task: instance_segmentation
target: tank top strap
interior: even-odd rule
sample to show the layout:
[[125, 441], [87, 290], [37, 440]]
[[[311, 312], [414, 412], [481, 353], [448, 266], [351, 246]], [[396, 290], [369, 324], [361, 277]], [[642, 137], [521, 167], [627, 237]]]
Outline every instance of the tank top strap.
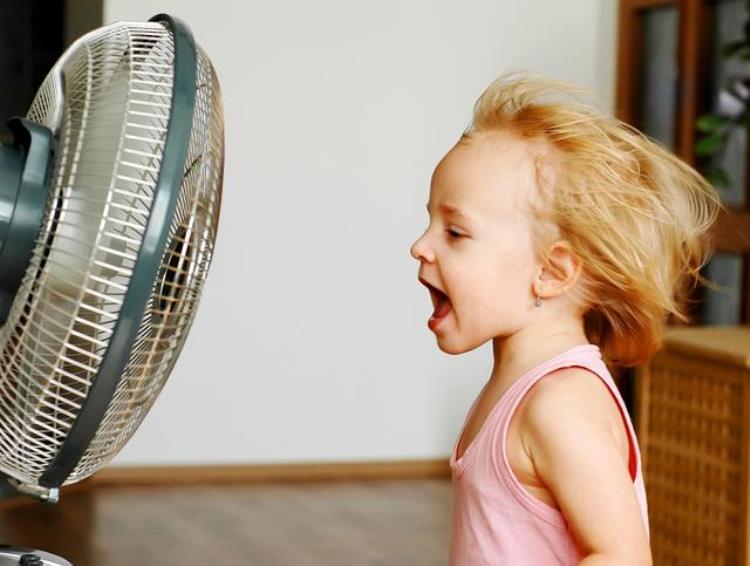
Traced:
[[629, 448], [629, 457], [628, 464], [631, 480], [635, 482], [638, 466], [638, 462], [635, 431], [628, 415], [627, 408], [612, 377], [601, 357], [599, 347], [594, 344], [583, 344], [572, 348], [540, 364], [525, 374], [508, 390], [499, 421], [496, 425], [502, 430], [502, 438], [505, 439], [508, 426], [512, 416], [531, 387], [548, 374], [559, 369], [570, 367], [583, 367], [598, 376], [606, 386], [617, 405], [628, 436]]

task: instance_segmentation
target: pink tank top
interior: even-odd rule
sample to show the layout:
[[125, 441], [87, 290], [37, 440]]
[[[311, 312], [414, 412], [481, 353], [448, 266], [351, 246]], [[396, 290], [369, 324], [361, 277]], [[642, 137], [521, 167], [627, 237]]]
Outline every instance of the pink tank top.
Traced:
[[462, 457], [456, 461], [457, 445], [479, 397], [470, 408], [450, 457], [453, 480], [453, 502], [449, 566], [482, 566], [499, 565], [528, 566], [577, 565], [583, 557], [561, 512], [532, 495], [514, 476], [508, 461], [505, 442], [511, 417], [523, 397], [534, 384], [549, 372], [563, 367], [578, 366], [589, 369], [601, 378], [620, 408], [630, 441], [630, 473], [646, 530], [649, 534], [648, 510], [637, 439], [625, 405], [614, 381], [601, 357], [599, 347], [594, 344], [582, 344], [566, 350], [529, 370], [507, 389], [490, 412], [474, 440], [465, 448]]

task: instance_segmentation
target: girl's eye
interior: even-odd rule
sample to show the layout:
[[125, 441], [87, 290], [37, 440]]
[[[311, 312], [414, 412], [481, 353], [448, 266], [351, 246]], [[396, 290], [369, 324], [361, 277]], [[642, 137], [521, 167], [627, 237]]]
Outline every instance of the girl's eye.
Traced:
[[463, 236], [462, 235], [456, 231], [451, 229], [447, 229], [446, 232], [450, 235], [451, 239], [457, 239]]

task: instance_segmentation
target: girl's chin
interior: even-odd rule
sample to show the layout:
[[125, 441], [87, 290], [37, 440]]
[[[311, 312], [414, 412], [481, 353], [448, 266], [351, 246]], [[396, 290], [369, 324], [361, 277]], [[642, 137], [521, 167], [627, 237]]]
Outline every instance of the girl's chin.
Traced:
[[459, 355], [466, 352], [467, 350], [463, 348], [455, 347], [449, 347], [445, 345], [438, 341], [438, 345], [441, 351], [447, 354], [454, 355]]
[[456, 355], [461, 354], [469, 350], [466, 345], [459, 335], [456, 332], [448, 331], [444, 325], [441, 331], [434, 332], [436, 339], [438, 348], [443, 352], [447, 354]]
[[437, 344], [440, 350], [447, 354], [456, 355], [469, 352], [487, 343], [491, 339], [487, 338], [476, 338], [472, 339], [458, 336], [457, 333], [447, 332], [436, 333]]

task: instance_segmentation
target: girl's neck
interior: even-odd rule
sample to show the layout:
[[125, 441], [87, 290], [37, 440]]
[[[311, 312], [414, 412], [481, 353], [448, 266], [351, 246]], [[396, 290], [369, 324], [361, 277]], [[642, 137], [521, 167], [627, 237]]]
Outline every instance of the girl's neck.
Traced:
[[553, 324], [545, 321], [527, 326], [511, 335], [494, 337], [493, 342], [493, 350], [494, 362], [490, 380], [494, 382], [512, 382], [528, 370], [561, 353], [575, 346], [589, 343], [585, 334], [583, 318], [563, 320]]

